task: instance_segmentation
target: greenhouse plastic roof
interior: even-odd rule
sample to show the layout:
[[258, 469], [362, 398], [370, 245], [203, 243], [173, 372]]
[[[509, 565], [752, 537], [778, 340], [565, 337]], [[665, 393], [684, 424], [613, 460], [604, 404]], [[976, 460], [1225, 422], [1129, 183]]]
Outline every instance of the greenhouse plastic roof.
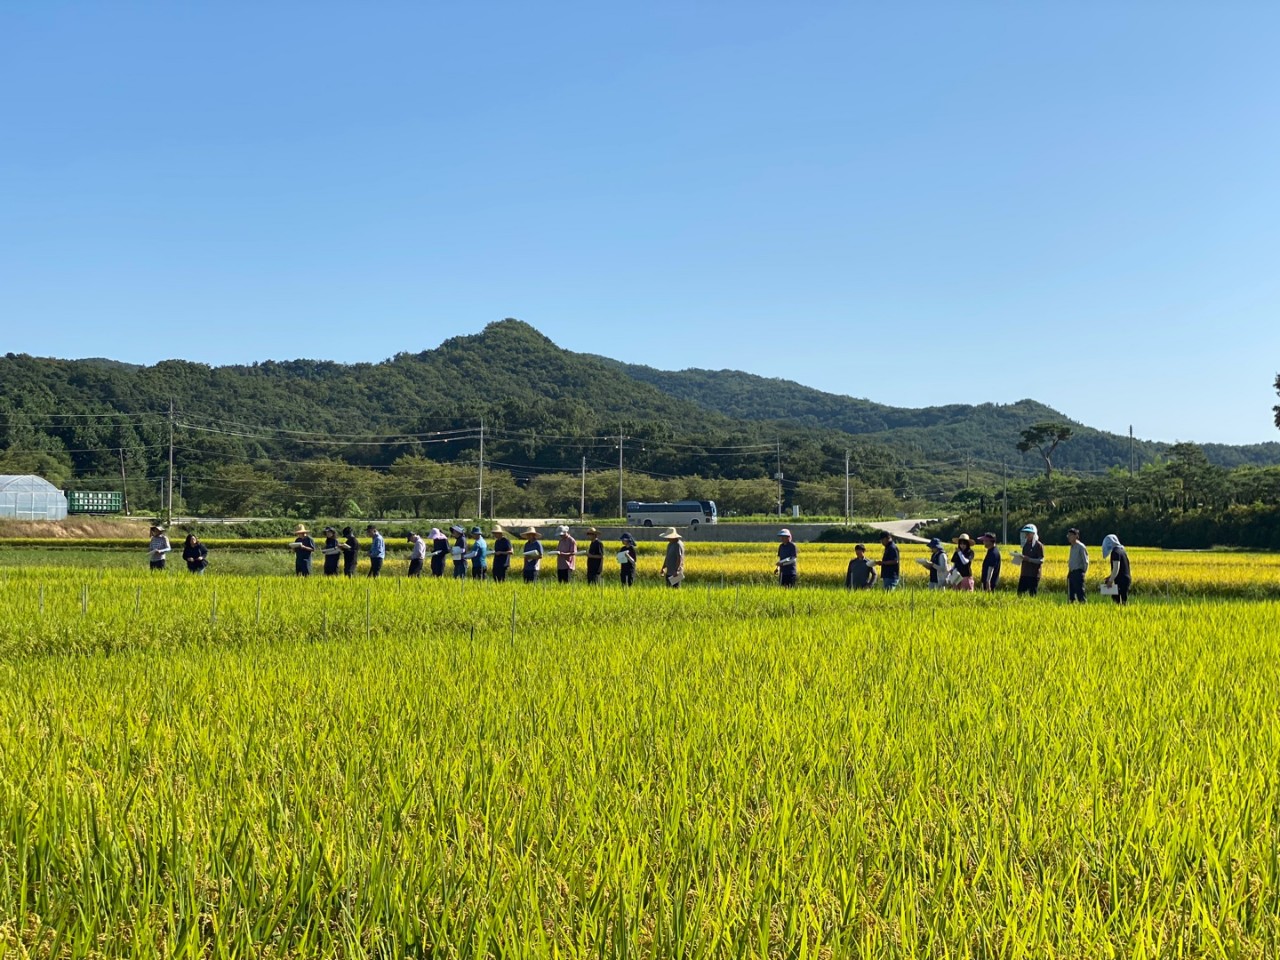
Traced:
[[9, 493], [26, 492], [38, 492], [42, 493], [59, 490], [55, 486], [39, 476], [33, 475], [0, 475], [0, 491]]

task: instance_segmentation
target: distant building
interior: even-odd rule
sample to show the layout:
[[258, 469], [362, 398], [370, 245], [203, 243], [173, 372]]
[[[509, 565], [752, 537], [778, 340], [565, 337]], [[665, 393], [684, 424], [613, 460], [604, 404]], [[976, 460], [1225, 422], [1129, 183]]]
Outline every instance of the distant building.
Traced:
[[63, 492], [42, 478], [34, 475], [0, 475], [0, 518], [27, 520], [61, 520], [67, 517], [67, 500]]

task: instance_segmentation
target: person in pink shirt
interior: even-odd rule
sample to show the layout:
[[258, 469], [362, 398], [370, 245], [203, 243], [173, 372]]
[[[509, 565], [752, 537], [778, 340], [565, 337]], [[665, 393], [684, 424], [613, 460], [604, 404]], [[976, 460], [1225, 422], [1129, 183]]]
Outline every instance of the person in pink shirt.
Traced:
[[557, 548], [557, 580], [561, 583], [569, 583], [575, 568], [577, 549], [577, 541], [570, 535], [569, 527], [563, 525], [558, 528], [559, 540]]

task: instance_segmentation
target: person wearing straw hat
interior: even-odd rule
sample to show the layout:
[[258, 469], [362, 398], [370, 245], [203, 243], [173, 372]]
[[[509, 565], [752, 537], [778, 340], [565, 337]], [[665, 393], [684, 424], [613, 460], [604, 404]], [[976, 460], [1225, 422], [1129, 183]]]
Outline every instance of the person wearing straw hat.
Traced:
[[779, 579], [780, 587], [792, 587], [796, 585], [798, 577], [797, 565], [798, 553], [796, 545], [793, 540], [791, 532], [788, 528], [782, 528], [777, 536], [781, 539], [777, 552], [777, 560], [775, 566]]
[[337, 576], [339, 572], [339, 565], [341, 558], [342, 550], [337, 537], [337, 530], [332, 526], [326, 526], [323, 531], [324, 539], [321, 551], [323, 558], [323, 575], [328, 576]]
[[359, 543], [354, 534], [352, 527], [346, 525], [341, 532], [343, 539], [341, 546], [343, 552], [342, 557], [343, 572], [344, 576], [349, 578], [354, 576], [358, 567]]
[[502, 525], [495, 525], [491, 532], [494, 539], [492, 553], [493, 557], [492, 578], [495, 582], [505, 582], [513, 553], [512, 543]]
[[295, 539], [290, 545], [290, 549], [295, 553], [295, 576], [309, 576], [312, 568], [312, 557], [315, 550], [315, 543], [309, 535], [306, 526], [300, 523], [294, 531]]
[[569, 583], [576, 566], [577, 540], [571, 536], [569, 526], [561, 525], [558, 529], [559, 541], [557, 547], [557, 582], [562, 583]]
[[453, 563], [453, 578], [462, 580], [467, 574], [467, 563], [466, 556], [467, 548], [465, 530], [460, 524], [452, 524], [448, 530], [455, 538], [450, 553]]
[[159, 524], [155, 524], [150, 527], [149, 534], [149, 568], [154, 571], [163, 571], [166, 566], [166, 556], [171, 550], [171, 544], [165, 533], [165, 528]]
[[954, 589], [966, 592], [973, 592], [975, 584], [972, 567], [975, 557], [973, 542], [968, 533], [961, 533], [957, 539], [957, 547], [952, 556], [953, 571], [951, 576], [955, 581], [953, 585]]
[[373, 578], [378, 578], [385, 559], [385, 542], [383, 536], [374, 524], [368, 524], [365, 531], [371, 536], [368, 552], [370, 560], [370, 567], [367, 576]]
[[1017, 592], [1018, 597], [1028, 594], [1033, 597], [1037, 595], [1045, 556], [1043, 543], [1039, 539], [1037, 525], [1029, 523], [1020, 530], [1024, 547], [1021, 552], [1016, 551], [1011, 554], [1013, 561], [1021, 566]]
[[621, 549], [616, 556], [620, 566], [620, 580], [623, 586], [633, 586], [634, 582], [637, 560], [637, 552], [634, 538], [630, 533], [624, 532], [621, 536]]
[[685, 577], [685, 547], [680, 533], [673, 527], [669, 527], [659, 538], [667, 541], [667, 547], [663, 565], [659, 572], [664, 578], [669, 587], [678, 588]]
[[482, 529], [478, 526], [473, 526], [469, 532], [472, 539], [472, 544], [464, 554], [465, 559], [471, 560], [471, 574], [473, 579], [484, 580], [487, 576], [487, 544], [483, 536]]
[[410, 577], [420, 577], [424, 566], [426, 551], [426, 544], [422, 536], [416, 532], [411, 531], [407, 536], [407, 540], [411, 545], [411, 550], [407, 574]]
[[447, 536], [437, 527], [433, 527], [426, 538], [430, 541], [430, 551], [431, 555], [430, 570], [433, 577], [443, 577], [446, 559], [450, 552], [450, 546]]
[[544, 554], [544, 550], [540, 540], [540, 532], [532, 526], [523, 531], [521, 535], [525, 542], [522, 553], [523, 559], [523, 580], [527, 583], [537, 582], [540, 564]]
[[589, 527], [586, 533], [590, 540], [587, 551], [587, 584], [594, 584], [599, 582], [603, 571], [605, 550], [603, 542], [599, 538], [598, 530], [594, 527]]

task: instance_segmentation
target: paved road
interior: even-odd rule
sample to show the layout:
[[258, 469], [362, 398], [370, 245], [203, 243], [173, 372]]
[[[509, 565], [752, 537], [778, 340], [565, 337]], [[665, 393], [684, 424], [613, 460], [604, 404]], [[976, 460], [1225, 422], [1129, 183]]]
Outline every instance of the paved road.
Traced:
[[918, 543], [926, 543], [927, 539], [916, 535], [915, 531], [921, 525], [935, 518], [916, 518], [901, 520], [867, 522], [866, 525], [876, 529], [888, 531], [898, 541]]

